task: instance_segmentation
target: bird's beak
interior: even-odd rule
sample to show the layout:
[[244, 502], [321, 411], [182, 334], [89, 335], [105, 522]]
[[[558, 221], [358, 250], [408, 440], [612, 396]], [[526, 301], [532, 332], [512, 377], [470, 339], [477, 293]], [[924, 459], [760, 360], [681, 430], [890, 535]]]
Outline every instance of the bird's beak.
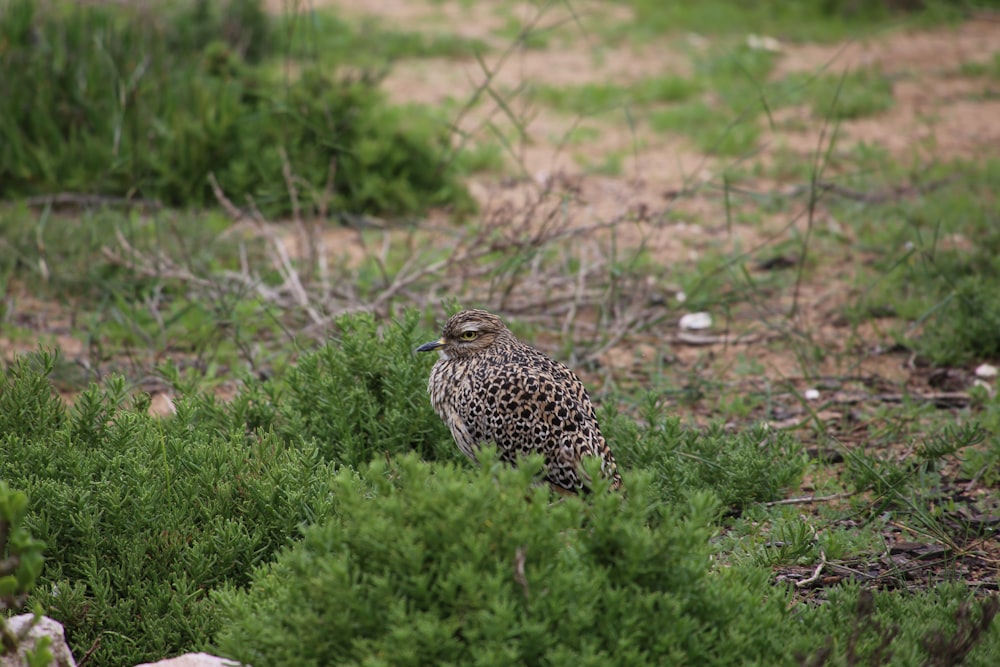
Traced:
[[424, 352], [433, 351], [441, 348], [445, 346], [446, 342], [444, 338], [442, 338], [437, 340], [425, 343], [416, 348], [416, 352]]

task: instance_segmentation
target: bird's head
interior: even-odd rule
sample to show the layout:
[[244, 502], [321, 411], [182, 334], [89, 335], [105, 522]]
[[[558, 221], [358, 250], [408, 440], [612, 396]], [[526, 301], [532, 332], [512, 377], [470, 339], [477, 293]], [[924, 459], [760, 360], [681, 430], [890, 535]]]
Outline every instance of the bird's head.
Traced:
[[424, 344], [415, 349], [419, 352], [439, 350], [443, 359], [465, 358], [487, 350], [499, 341], [513, 340], [513, 335], [498, 316], [483, 310], [464, 310], [453, 315], [444, 326], [441, 338]]

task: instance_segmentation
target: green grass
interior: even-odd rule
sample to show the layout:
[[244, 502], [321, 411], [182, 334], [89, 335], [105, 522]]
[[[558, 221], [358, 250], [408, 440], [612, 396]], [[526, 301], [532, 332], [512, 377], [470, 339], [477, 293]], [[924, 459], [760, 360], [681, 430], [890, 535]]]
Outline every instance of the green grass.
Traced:
[[740, 47], [733, 49], [717, 49], [695, 59], [695, 77], [668, 75], [645, 78], [627, 84], [609, 83], [563, 87], [541, 86], [532, 90], [532, 98], [554, 109], [584, 117], [599, 116], [608, 112], [626, 109], [629, 116], [648, 121], [655, 132], [683, 134], [700, 150], [709, 154], [738, 157], [746, 155], [756, 146], [759, 133], [756, 119], [764, 109], [764, 82], [775, 58], [768, 52]]
[[715, 109], [706, 104], [691, 104], [652, 112], [649, 119], [652, 129], [658, 132], [680, 136], [692, 142], [697, 149], [707, 154], [737, 157], [745, 155], [754, 149], [758, 140], [760, 131], [755, 118], [738, 118], [725, 111]]
[[1000, 53], [994, 53], [991, 59], [984, 61], [968, 61], [961, 64], [958, 73], [963, 76], [974, 77], [988, 77], [992, 79], [1000, 79]]
[[[689, 31], [712, 35], [745, 35], [749, 33], [766, 34], [782, 40], [830, 42], [903, 24], [934, 25], [943, 21], [959, 21], [967, 3], [944, 0], [926, 2], [923, 10], [910, 13], [892, 11], [888, 2], [853, 3], [848, 0], [832, 0], [828, 2], [784, 2], [778, 1], [743, 3], [735, 3], [728, 0], [706, 0], [694, 3], [666, 3], [655, 0], [628, 0], [627, 4], [634, 10], [635, 17], [633, 22], [608, 28], [610, 36], [622, 39], [649, 39], [659, 35]], [[975, 4], [995, 6], [995, 1]]]
[[[433, 110], [391, 106], [379, 90], [377, 73], [337, 74], [331, 61], [297, 63], [295, 78], [277, 77], [266, 61], [280, 56], [273, 38], [261, 41], [260, 52], [244, 49], [244, 32], [232, 30], [225, 13], [219, 18], [206, 8], [209, 30], [197, 20], [206, 4], [197, 4], [194, 17], [183, 12], [152, 16], [133, 9], [100, 5], [43, 4], [33, 0], [14, 0], [3, 8], [2, 41], [9, 45], [0, 54], [0, 197], [68, 191], [156, 199], [173, 206], [199, 206], [216, 203], [209, 176], [240, 206], [252, 202], [268, 214], [286, 214], [293, 208], [286, 175], [299, 179], [296, 189], [302, 206], [314, 205], [328, 195], [330, 209], [395, 216], [421, 212], [434, 205], [470, 211], [474, 204], [458, 178], [464, 162], [454, 159], [448, 126]], [[249, 35], [275, 33], [266, 15], [248, 12]], [[29, 108], [16, 101], [16, 91], [32, 86], [35, 103]], [[259, 7], [259, 2], [232, 0], [225, 9]]]
[[565, 87], [547, 86], [539, 86], [532, 89], [532, 98], [559, 111], [586, 116], [594, 115], [628, 106], [646, 107], [666, 103], [681, 102], [689, 99], [701, 90], [701, 85], [695, 80], [678, 76], [669, 75], [642, 79], [629, 84], [596, 83]]
[[894, 103], [892, 79], [871, 67], [851, 71], [842, 75], [803, 73], [789, 75], [783, 80], [775, 84], [774, 92], [769, 95], [769, 101], [776, 106], [809, 104], [816, 119], [849, 120], [876, 115], [890, 109]]
[[[216, 381], [216, 375], [254, 362], [251, 352], [258, 343], [286, 338], [283, 326], [297, 326], [295, 315], [275, 313], [273, 307], [262, 302], [250, 283], [231, 282], [200, 294], [192, 293], [183, 276], [200, 276], [241, 271], [241, 255], [254, 268], [265, 285], [275, 280], [261, 240], [224, 234], [231, 222], [218, 212], [192, 213], [165, 211], [149, 215], [102, 210], [86, 211], [73, 216], [15, 205], [0, 208], [0, 286], [9, 296], [5, 304], [13, 315], [38, 298], [52, 305], [52, 313], [9, 329], [12, 338], [54, 343], [56, 330], [77, 338], [90, 369], [86, 372], [72, 362], [60, 374], [63, 390], [77, 390], [86, 384], [91, 373], [101, 374], [104, 365], [130, 359], [131, 372], [146, 374], [157, 359], [172, 355], [201, 367], [207, 381]], [[287, 351], [267, 351], [268, 363], [279, 366], [289, 357]]]
[[409, 32], [385, 27], [378, 18], [365, 18], [359, 23], [348, 22], [329, 9], [318, 8], [312, 11], [295, 15], [283, 14], [276, 19], [274, 57], [278, 60], [289, 58], [335, 66], [347, 63], [358, 66], [379, 68], [403, 59], [442, 58], [464, 59], [488, 52], [489, 48], [482, 40], [465, 38], [446, 32], [431, 33], [416, 31]]
[[851, 218], [863, 246], [876, 255], [875, 271], [863, 296], [849, 312], [852, 317], [864, 317], [866, 313], [891, 311], [906, 323], [896, 334], [936, 364], [957, 364], [1000, 356], [1000, 341], [996, 326], [1000, 313], [992, 296], [1000, 287], [1000, 264], [996, 260], [1000, 245], [994, 213], [985, 204], [1000, 185], [1000, 164], [994, 159], [981, 164], [960, 162], [939, 165], [920, 177], [928, 190], [921, 195], [878, 206], [839, 203], [838, 209]]
[[599, 128], [590, 126], [580, 126], [578, 125], [573, 127], [568, 131], [560, 135], [554, 135], [547, 137], [554, 145], [569, 146], [585, 145], [593, 142], [601, 137], [602, 132]]
[[204, 268], [235, 268], [238, 260], [238, 243], [219, 239], [232, 222], [216, 211], [202, 214], [167, 211], [146, 215], [135, 212], [119, 212], [109, 209], [85, 210], [77, 216], [56, 212], [50, 207], [30, 209], [20, 203], [0, 208], [0, 246], [4, 251], [0, 260], [0, 275], [30, 283], [38, 296], [64, 300], [81, 299], [88, 303], [100, 302], [110, 294], [126, 287], [133, 297], [140, 299], [153, 289], [154, 278], [141, 279], [108, 258], [104, 251], [117, 246], [116, 237], [119, 233], [129, 246], [144, 252], [156, 249], [173, 259], [183, 260], [194, 271]]
[[587, 173], [608, 176], [621, 176], [624, 172], [624, 166], [629, 154], [621, 151], [614, 151], [612, 152], [605, 152], [601, 159], [594, 161], [589, 154], [581, 153], [574, 154], [574, 161]]
[[532, 50], [545, 50], [553, 44], [553, 30], [542, 27], [528, 27], [524, 25], [524, 21], [519, 16], [507, 15], [503, 26], [494, 30], [493, 34], [509, 43], [517, 43], [522, 48]]

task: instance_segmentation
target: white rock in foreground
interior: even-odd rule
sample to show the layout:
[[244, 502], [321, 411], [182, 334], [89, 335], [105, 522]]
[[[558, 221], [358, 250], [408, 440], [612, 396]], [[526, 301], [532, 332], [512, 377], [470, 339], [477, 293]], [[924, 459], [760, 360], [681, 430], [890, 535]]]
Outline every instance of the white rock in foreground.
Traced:
[[689, 313], [684, 315], [680, 318], [679, 325], [681, 329], [692, 330], [701, 330], [710, 328], [712, 324], [712, 319], [710, 314], [706, 312], [697, 312], [695, 313]]
[[63, 626], [58, 622], [45, 616], [39, 617], [38, 622], [32, 625], [35, 618], [34, 614], [24, 614], [5, 619], [6, 627], [21, 639], [19, 645], [17, 654], [0, 657], [0, 667], [22, 667], [27, 664], [24, 658], [25, 652], [33, 649], [38, 639], [48, 636], [51, 640], [48, 649], [54, 657], [50, 667], [76, 667], [75, 661], [65, 640]]
[[144, 663], [135, 667], [235, 667], [241, 664], [238, 662], [204, 653], [190, 653], [172, 658], [163, 660], [153, 663]]
[[985, 363], [978, 366], [975, 370], [975, 376], [982, 378], [995, 378], [998, 374], [998, 369], [994, 366]]

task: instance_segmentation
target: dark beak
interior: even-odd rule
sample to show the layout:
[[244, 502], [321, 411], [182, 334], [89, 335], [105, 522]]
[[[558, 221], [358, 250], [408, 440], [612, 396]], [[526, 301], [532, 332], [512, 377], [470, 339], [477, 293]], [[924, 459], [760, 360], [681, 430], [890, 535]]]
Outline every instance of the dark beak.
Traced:
[[441, 348], [446, 344], [445, 340], [442, 338], [437, 340], [425, 343], [416, 348], [416, 352], [424, 352], [433, 351]]

